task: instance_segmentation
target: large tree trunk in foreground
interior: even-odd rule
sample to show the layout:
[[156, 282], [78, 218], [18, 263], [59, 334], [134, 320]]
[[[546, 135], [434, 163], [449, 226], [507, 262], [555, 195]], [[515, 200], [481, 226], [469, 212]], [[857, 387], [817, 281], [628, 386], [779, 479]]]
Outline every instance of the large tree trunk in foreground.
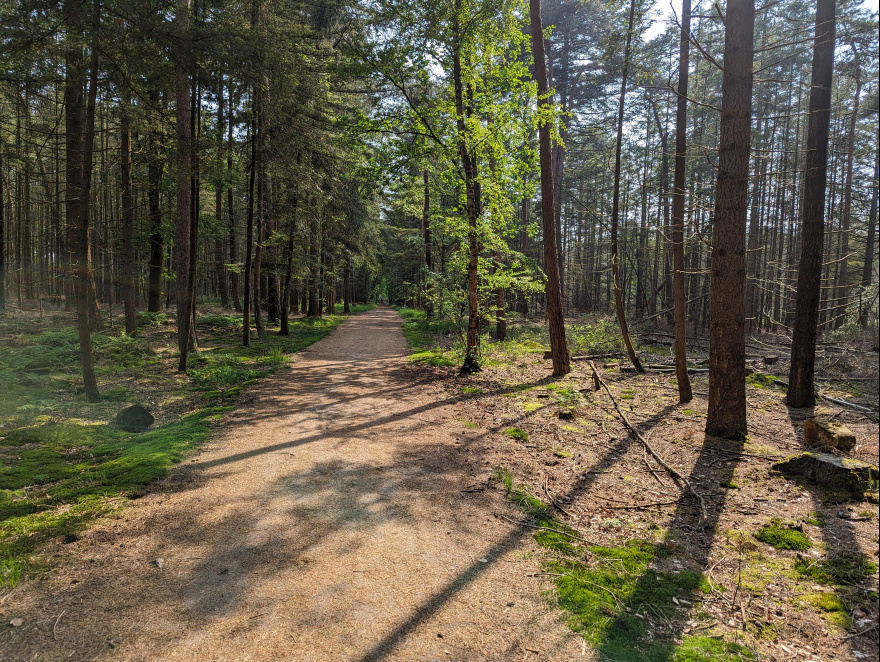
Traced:
[[[542, 215], [545, 269], [547, 277], [545, 291], [554, 377], [570, 373], [570, 357], [567, 345], [559, 268], [555, 213], [554, 206], [554, 189], [551, 152], [550, 129], [546, 121], [539, 125], [539, 139], [542, 204]], [[534, 58], [534, 67], [538, 88], [538, 110], [545, 110], [549, 104], [548, 89], [540, 0], [530, 0], [531, 41]]]
[[637, 372], [644, 372], [642, 365], [634, 350], [631, 340], [626, 319], [619, 270], [618, 229], [620, 198], [620, 190], [622, 139], [624, 115], [624, 109], [635, 8], [635, 0], [631, 0], [628, 23], [621, 88], [619, 102], [615, 162], [615, 169], [612, 204], [611, 233], [611, 272], [613, 284], [616, 311], [621, 331], [628, 354]]
[[706, 434], [731, 438], [743, 438], [747, 433], [745, 381], [745, 236], [747, 214], [753, 74], [754, 0], [729, 0], [727, 6], [718, 169], [715, 210], [715, 225], [711, 258], [709, 399]]
[[675, 350], [676, 375], [680, 402], [685, 403], [692, 401], [692, 391], [687, 368], [686, 339], [686, 296], [684, 274], [684, 224], [687, 136], [687, 100], [689, 76], [689, 48], [691, 0], [682, 0], [682, 7], [679, 64], [679, 79], [677, 92], [675, 165], [672, 213], [673, 289], [674, 294]]
[[806, 163], [802, 205], [802, 245], [799, 267], [787, 402], [791, 407], [806, 407], [815, 404], [813, 379], [819, 316], [820, 291], [824, 241], [824, 218], [827, 172], [828, 146], [835, 35], [835, 0], [817, 0], [816, 31], [813, 54]]

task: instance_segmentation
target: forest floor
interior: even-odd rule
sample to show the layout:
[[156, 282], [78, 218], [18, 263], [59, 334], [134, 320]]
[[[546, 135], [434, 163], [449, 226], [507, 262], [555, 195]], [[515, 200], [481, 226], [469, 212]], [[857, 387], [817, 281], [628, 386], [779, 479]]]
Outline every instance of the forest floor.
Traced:
[[[236, 390], [211, 413], [215, 433], [201, 449], [137, 499], [72, 534], [44, 537], [33, 566], [47, 568], [0, 595], [0, 655], [3, 659], [456, 660], [876, 660], [878, 649], [877, 498], [848, 504], [810, 484], [796, 484], [772, 471], [773, 462], [801, 450], [803, 420], [813, 415], [844, 421], [861, 442], [850, 456], [878, 464], [878, 417], [825, 402], [809, 410], [788, 409], [773, 375], [785, 380], [787, 365], [782, 339], [750, 340], [750, 436], [743, 444], [704, 437], [706, 374], [694, 372], [695, 401], [680, 407], [673, 375], [658, 371], [636, 376], [620, 359], [598, 359], [599, 373], [624, 411], [657, 453], [686, 478], [706, 502], [706, 511], [628, 434], [605, 390], [596, 391], [586, 361], [563, 379], [550, 378], [543, 325], [513, 324], [508, 342], [486, 344], [483, 373], [459, 377], [449, 327], [404, 310], [405, 347], [397, 314], [382, 308], [353, 318], [272, 376], [241, 391], [241, 375], [221, 388]], [[877, 353], [842, 343], [822, 346], [819, 369], [822, 393], [877, 409]], [[574, 353], [617, 353], [611, 322], [594, 320], [571, 326]], [[644, 360], [651, 365], [670, 362], [662, 336], [643, 337]], [[763, 355], [779, 355], [774, 365], [764, 366]]]
[[[642, 337], [642, 362], [659, 367], [638, 376], [626, 359], [597, 358], [598, 372], [627, 417], [662, 459], [685, 477], [706, 503], [705, 518], [695, 497], [659, 464], [640, 441], [626, 429], [605, 388], [596, 389], [589, 361], [574, 361], [572, 373], [561, 380], [548, 377], [551, 362], [542, 357], [548, 342], [545, 325], [520, 323], [510, 329], [508, 341], [486, 346], [481, 374], [463, 377], [446, 365], [456, 362], [449, 325], [426, 322], [422, 313], [404, 310], [407, 333], [425, 373], [440, 378], [449, 398], [462, 398], [455, 407], [462, 453], [474, 467], [497, 466], [494, 477], [521, 508], [519, 516], [507, 512], [504, 518], [537, 526], [535, 538], [542, 547], [550, 600], [564, 610], [568, 623], [609, 660], [876, 660], [878, 655], [878, 514], [876, 482], [861, 502], [848, 502], [814, 484], [793, 482], [772, 469], [775, 462], [803, 450], [803, 420], [812, 417], [841, 421], [855, 433], [859, 443], [848, 456], [878, 465], [878, 353], [868, 337], [864, 347], [844, 342], [820, 344], [817, 371], [819, 392], [870, 409], [868, 414], [824, 400], [810, 409], [787, 408], [782, 385], [789, 368], [784, 338], [749, 339], [748, 395], [750, 435], [741, 443], [704, 435], [708, 387], [705, 342], [692, 342], [694, 401], [680, 406], [674, 373], [669, 372], [671, 348], [655, 343], [669, 340], [655, 334]], [[569, 343], [585, 353], [622, 356], [619, 338], [593, 320], [571, 325]]]
[[68, 541], [61, 535], [40, 552], [52, 569], [37, 580], [24, 580], [0, 599], [0, 656], [5, 660], [453, 660], [590, 659], [591, 653], [540, 597], [541, 570], [531, 530], [492, 515], [493, 511], [511, 512], [501, 490], [487, 490], [492, 465], [473, 466], [461, 452], [454, 422], [456, 397], [446, 397], [433, 377], [410, 365], [398, 314], [386, 307], [349, 319], [329, 337], [302, 352], [290, 366], [251, 386], [224, 417], [200, 452], [148, 488], [147, 494]]

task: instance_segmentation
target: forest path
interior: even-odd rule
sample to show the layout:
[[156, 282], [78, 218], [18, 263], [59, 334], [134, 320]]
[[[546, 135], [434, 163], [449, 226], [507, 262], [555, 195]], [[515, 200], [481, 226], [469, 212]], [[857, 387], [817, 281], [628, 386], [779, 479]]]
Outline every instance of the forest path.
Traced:
[[540, 598], [536, 561], [523, 552], [534, 548], [529, 531], [492, 516], [493, 510], [508, 509], [499, 490], [462, 491], [485, 482], [491, 467], [464, 452], [456, 438], [455, 401], [408, 366], [400, 316], [387, 307], [349, 318], [332, 335], [304, 351], [289, 366], [251, 388], [243, 403], [196, 458], [184, 464], [115, 520], [106, 520], [72, 544], [55, 549], [69, 557], [43, 581], [27, 581], [7, 597], [4, 611], [25, 620], [0, 637], [0, 658], [7, 660], [355, 660], [572, 660], [591, 655]]

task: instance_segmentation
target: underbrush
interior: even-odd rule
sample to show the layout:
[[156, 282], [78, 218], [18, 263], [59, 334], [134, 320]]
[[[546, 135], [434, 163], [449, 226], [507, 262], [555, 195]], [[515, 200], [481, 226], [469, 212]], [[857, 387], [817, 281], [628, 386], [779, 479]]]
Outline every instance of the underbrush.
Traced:
[[[77, 333], [70, 318], [56, 317], [51, 328], [12, 316], [0, 322], [0, 378], [6, 387], [0, 390], [0, 586], [14, 586], [25, 574], [41, 570], [40, 549], [53, 540], [71, 541], [96, 518], [122, 506], [200, 445], [210, 435], [211, 423], [233, 407], [237, 395], [250, 384], [284, 364], [288, 356], [329, 335], [345, 317], [291, 318], [289, 337], [280, 337], [270, 329], [247, 348], [240, 344], [241, 317], [218, 312], [199, 316], [197, 326], [200, 351], [192, 355], [187, 376], [176, 375], [176, 338], [163, 313], [142, 313], [138, 315], [139, 333], [133, 337], [111, 330], [92, 334], [101, 402], [89, 404], [83, 396]], [[121, 408], [135, 401], [147, 405], [159, 419], [153, 429], [141, 434], [127, 433], [109, 422]], [[355, 306], [353, 312], [365, 311], [373, 306]]]
[[[466, 326], [466, 320], [453, 321], [427, 318], [425, 311], [406, 308], [396, 308], [403, 319], [403, 331], [409, 347], [413, 350], [411, 361], [437, 366], [451, 366], [460, 365], [464, 358], [461, 336], [462, 329]], [[508, 323], [506, 338], [503, 342], [495, 342], [488, 330], [482, 334], [479, 358], [482, 366], [516, 363], [531, 354], [542, 354], [550, 349], [549, 332], [546, 325], [523, 320], [511, 313]], [[617, 322], [609, 317], [597, 317], [568, 324], [566, 336], [570, 352], [575, 355], [588, 354], [604, 354], [613, 355], [625, 349]]]

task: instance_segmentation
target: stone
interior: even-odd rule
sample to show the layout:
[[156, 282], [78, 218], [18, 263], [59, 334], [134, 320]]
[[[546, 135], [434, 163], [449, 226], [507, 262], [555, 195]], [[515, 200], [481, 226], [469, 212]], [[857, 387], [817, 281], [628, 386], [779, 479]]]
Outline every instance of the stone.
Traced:
[[876, 488], [878, 477], [878, 468], [870, 464], [861, 461], [818, 452], [805, 452], [790, 457], [773, 465], [774, 469], [789, 477], [801, 477], [831, 491], [841, 497], [862, 501], [866, 490]]
[[823, 422], [811, 417], [804, 422], [804, 445], [813, 448], [818, 448], [825, 451], [831, 451], [835, 450], [849, 452], [856, 446], [856, 438], [853, 432], [843, 425], [833, 421]]
[[155, 419], [142, 405], [134, 405], [122, 410], [118, 413], [115, 422], [122, 429], [129, 432], [144, 432], [152, 425]]

